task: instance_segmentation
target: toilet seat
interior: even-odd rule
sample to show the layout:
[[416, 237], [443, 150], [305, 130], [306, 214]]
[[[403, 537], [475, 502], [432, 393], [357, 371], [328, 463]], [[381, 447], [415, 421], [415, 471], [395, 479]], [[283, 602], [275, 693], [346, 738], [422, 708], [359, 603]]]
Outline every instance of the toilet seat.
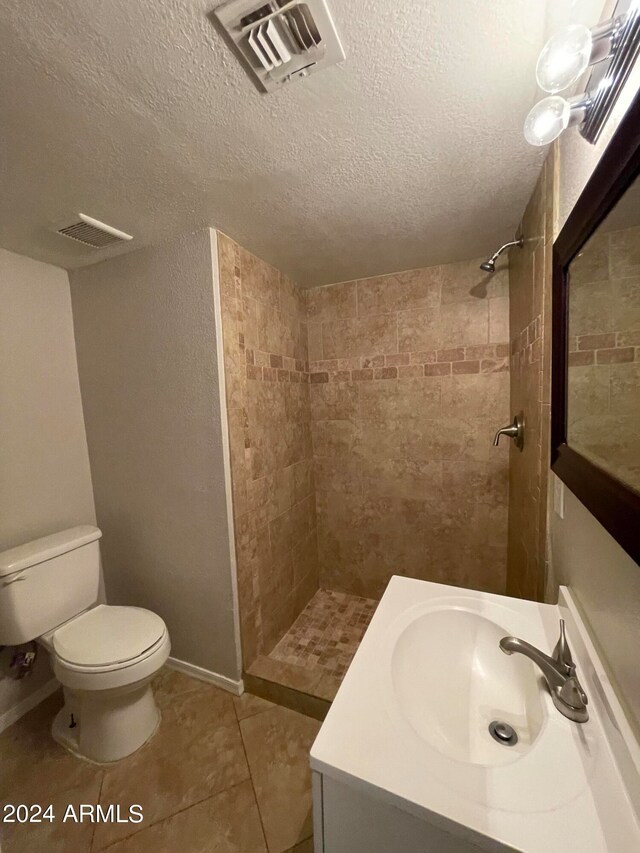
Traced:
[[55, 674], [63, 685], [77, 689], [92, 690], [108, 689], [133, 684], [160, 668], [168, 657], [170, 646], [167, 629], [162, 619], [156, 614], [142, 608], [99, 605], [63, 625], [52, 634], [52, 646]]
[[135, 607], [98, 605], [57, 629], [53, 636], [53, 647], [56, 657], [68, 667], [84, 671], [104, 671], [123, 667], [147, 656], [161, 641], [166, 632], [166, 627], [162, 619], [151, 611]]

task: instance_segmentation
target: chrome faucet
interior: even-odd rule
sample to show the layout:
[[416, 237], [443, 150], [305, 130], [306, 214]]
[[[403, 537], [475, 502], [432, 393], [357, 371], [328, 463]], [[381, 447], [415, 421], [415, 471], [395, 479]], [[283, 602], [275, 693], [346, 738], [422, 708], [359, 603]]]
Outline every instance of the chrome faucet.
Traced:
[[498, 645], [505, 654], [521, 653], [530, 659], [540, 668], [550, 691], [555, 707], [566, 717], [575, 722], [584, 723], [589, 719], [587, 708], [588, 699], [576, 676], [576, 667], [573, 661], [565, 633], [565, 620], [560, 619], [560, 637], [551, 657], [524, 640], [511, 636], [503, 637]]

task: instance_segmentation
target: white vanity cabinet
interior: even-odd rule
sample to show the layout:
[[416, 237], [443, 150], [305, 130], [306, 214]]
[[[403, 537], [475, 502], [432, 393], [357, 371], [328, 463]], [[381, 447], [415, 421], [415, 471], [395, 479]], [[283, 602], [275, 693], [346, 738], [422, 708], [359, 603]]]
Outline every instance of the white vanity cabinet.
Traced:
[[394, 806], [369, 796], [351, 786], [335, 780], [324, 774], [313, 772], [314, 822], [314, 853], [477, 853], [481, 851], [501, 851], [510, 849], [494, 843], [481, 847], [467, 840], [457, 837]]

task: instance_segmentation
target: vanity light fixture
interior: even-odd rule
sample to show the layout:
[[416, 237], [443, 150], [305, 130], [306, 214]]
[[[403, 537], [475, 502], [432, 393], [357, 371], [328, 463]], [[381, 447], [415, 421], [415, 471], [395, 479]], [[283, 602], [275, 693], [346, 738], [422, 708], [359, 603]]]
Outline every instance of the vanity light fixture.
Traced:
[[539, 57], [536, 68], [536, 76], [538, 84], [544, 91], [555, 94], [576, 83], [589, 66], [605, 60], [615, 48], [625, 17], [625, 15], [610, 19], [592, 30], [582, 25], [570, 25], [549, 39]]
[[556, 139], [567, 127], [579, 125], [584, 121], [591, 102], [588, 95], [584, 94], [573, 98], [566, 99], [558, 95], [549, 96], [536, 104], [529, 113], [525, 121], [524, 134], [527, 141], [531, 144], [537, 146], [544, 146]]
[[[544, 146], [556, 139], [567, 127], [579, 126], [581, 135], [594, 145], [640, 52], [640, 0], [618, 0], [613, 16], [592, 29], [579, 25], [568, 26], [550, 39], [542, 50], [537, 63], [536, 74], [538, 85], [551, 95], [535, 105], [526, 118], [524, 129], [525, 138], [531, 145]], [[594, 66], [584, 93], [567, 99], [557, 94], [574, 85], [590, 66]]]

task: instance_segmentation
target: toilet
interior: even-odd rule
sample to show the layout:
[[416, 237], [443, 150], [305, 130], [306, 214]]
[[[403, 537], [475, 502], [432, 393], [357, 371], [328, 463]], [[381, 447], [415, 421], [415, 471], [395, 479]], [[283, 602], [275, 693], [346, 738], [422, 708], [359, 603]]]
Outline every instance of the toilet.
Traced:
[[80, 758], [96, 763], [110, 763], [123, 758], [139, 749], [156, 731], [161, 717], [151, 687], [151, 680], [168, 658], [170, 649], [169, 635], [163, 620], [153, 612], [136, 607], [106, 605], [98, 602], [100, 568], [99, 541], [102, 534], [98, 528], [84, 525], [62, 531], [0, 553], [0, 645], [17, 645], [35, 640], [50, 654], [55, 675], [64, 688], [64, 706], [52, 723], [52, 736], [62, 746]]

